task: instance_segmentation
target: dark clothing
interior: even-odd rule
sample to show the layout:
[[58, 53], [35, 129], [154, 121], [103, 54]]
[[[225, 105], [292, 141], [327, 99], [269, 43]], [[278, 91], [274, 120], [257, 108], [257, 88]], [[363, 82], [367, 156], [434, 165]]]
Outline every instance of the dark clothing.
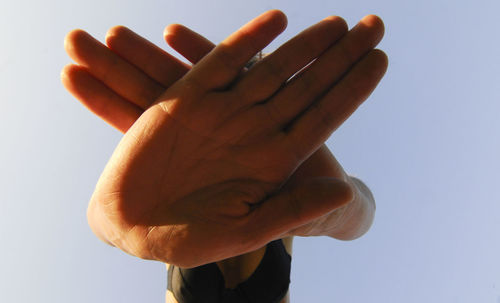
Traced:
[[239, 284], [236, 288], [232, 289], [225, 288], [225, 283], [224, 278], [217, 265], [213, 263], [189, 269], [185, 269], [174, 266], [170, 266], [168, 272], [168, 289], [172, 292], [179, 303], [278, 303], [284, 298], [288, 290], [290, 281], [291, 257], [286, 251], [284, 246], [282, 240], [276, 240], [267, 244], [265, 253], [260, 263], [252, 275], [245, 281]]

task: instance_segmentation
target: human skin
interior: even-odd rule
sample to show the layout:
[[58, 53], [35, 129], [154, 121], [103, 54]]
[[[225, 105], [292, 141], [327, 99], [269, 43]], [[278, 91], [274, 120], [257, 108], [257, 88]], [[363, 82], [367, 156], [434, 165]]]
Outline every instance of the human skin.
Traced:
[[[337, 55], [349, 55], [351, 58], [350, 65], [357, 61], [361, 59], [361, 61], [353, 67], [348, 75], [350, 75], [358, 69], [362, 70], [363, 72], [358, 71], [357, 75], [358, 74], [362, 74], [368, 71], [368, 75], [371, 75], [371, 77], [365, 74], [363, 80], [365, 85], [359, 86], [360, 90], [360, 94], [354, 98], [354, 102], [355, 106], [359, 105], [361, 99], [362, 99], [375, 87], [376, 83], [383, 73], [385, 69], [386, 63], [385, 56], [381, 52], [377, 51], [370, 51], [378, 41], [381, 37], [381, 32], [383, 32], [383, 27], [380, 26], [381, 22], [377, 19], [373, 17], [369, 17], [368, 19], [361, 23], [361, 26], [358, 26], [358, 31], [353, 31], [340, 40], [341, 41], [335, 45], [341, 44], [341, 51], [337, 51]], [[302, 231], [300, 231], [304, 223], [312, 224], [308, 222], [310, 219], [319, 215], [323, 215], [321, 220], [325, 222], [325, 215], [332, 213], [331, 208], [326, 211], [324, 208], [328, 208], [334, 206], [333, 208], [338, 207], [344, 203], [350, 202], [353, 193], [351, 192], [354, 188], [354, 195], [356, 198], [356, 192], [359, 188], [363, 188], [354, 181], [346, 176], [342, 169], [334, 169], [335, 173], [334, 177], [340, 178], [350, 183], [350, 189], [346, 191], [344, 186], [342, 189], [343, 185], [339, 185], [339, 183], [334, 183], [338, 181], [336, 181], [323, 179], [322, 181], [315, 180], [310, 182], [320, 182], [313, 186], [318, 186], [322, 189], [323, 193], [327, 192], [330, 190], [332, 190], [328, 196], [327, 201], [322, 200], [326, 197], [320, 197], [320, 195], [314, 193], [310, 193], [309, 190], [312, 190], [309, 183], [306, 187], [308, 190], [302, 192], [305, 197], [303, 196], [304, 202], [307, 198], [309, 202], [315, 202], [319, 203], [315, 207], [321, 209], [321, 212], [309, 209], [309, 213], [305, 212], [300, 214], [300, 216], [294, 216], [288, 221], [293, 221], [293, 223], [287, 222], [290, 226], [295, 225], [296, 227], [289, 228], [286, 232], [280, 231], [278, 236], [284, 236], [293, 234], [308, 235], [304, 233], [305, 228], [302, 228]], [[295, 164], [286, 164], [287, 169], [283, 169], [283, 171], [288, 171], [287, 173], [283, 172], [279, 177], [266, 175], [264, 179], [266, 179], [264, 183], [261, 176], [255, 177], [257, 176], [250, 174], [255, 179], [261, 179], [257, 181], [262, 182], [256, 187], [264, 191], [266, 196], [269, 195], [273, 196], [274, 200], [283, 203], [287, 204], [285, 200], [280, 201], [279, 196], [276, 192], [286, 180], [289, 180], [289, 184], [294, 184], [296, 188], [288, 190], [290, 187], [286, 185], [282, 187], [287, 189], [286, 193], [297, 193], [297, 188], [300, 188], [304, 182], [299, 178], [292, 177], [296, 175], [298, 176], [302, 175], [305, 180], [309, 179], [313, 179], [317, 176], [329, 176], [333, 175], [325, 172], [318, 173], [315, 177], [313, 173], [309, 176], [307, 176], [307, 173], [299, 173], [302, 171], [308, 171], [306, 168], [309, 166], [303, 166], [309, 163], [315, 163], [314, 159], [318, 153], [319, 162], [321, 165], [317, 165], [319, 167], [326, 167], [321, 164], [325, 159], [330, 163], [332, 163], [332, 159], [327, 157], [332, 157], [330, 153], [329, 153], [327, 149], [325, 154], [324, 148], [320, 148], [313, 156], [310, 156], [306, 162], [302, 162], [305, 160], [294, 161], [297, 160], [293, 158], [291, 162], [295, 161]], [[274, 28], [275, 33], [280, 31], [280, 27], [279, 22], [280, 14], [274, 11], [267, 14], [268, 20], [257, 26], [256, 27], [254, 23], [246, 27], [247, 33], [255, 33], [259, 34], [259, 28], [264, 28], [267, 26], [271, 28], [271, 29], [278, 24], [276, 28]], [[311, 234], [322, 234], [319, 232], [322, 228], [321, 233], [326, 234], [333, 236], [343, 233], [338, 231], [342, 229], [341, 227], [331, 228], [333, 226], [330, 224], [329, 228], [324, 229], [324, 224], [322, 225], [315, 224], [311, 229], [312, 225], [308, 227], [307, 231]], [[323, 25], [326, 29], [326, 24], [333, 27], [333, 24], [336, 23], [336, 28], [338, 31], [338, 24], [340, 24], [338, 20], [334, 18], [327, 21], [322, 25], [317, 26], [315, 33], [312, 29], [313, 34], [310, 33], [302, 36], [302, 39], [309, 39], [313, 40], [315, 39], [319, 40], [319, 37], [321, 37], [320, 32], [317, 28], [322, 28]], [[133, 118], [133, 114], [126, 114], [128, 113], [132, 113], [135, 111], [130, 110], [126, 110], [122, 112], [124, 119], [117, 119], [114, 121], [123, 121], [118, 123], [113, 123], [120, 129], [126, 130], [134, 120]], [[287, 48], [283, 46], [281, 53], [274, 56], [275, 63], [280, 61], [280, 55], [281, 59], [286, 58], [286, 60], [290, 60], [292, 58], [290, 50], [297, 50], [298, 43], [295, 44], [291, 43], [293, 45]], [[75, 75], [82, 71], [74, 67], [70, 67], [65, 70], [66, 75], [74, 75], [72, 76], [67, 76], [66, 79], [72, 79], [79, 78]], [[244, 215], [248, 216], [249, 212], [245, 205], [242, 207], [241, 203], [235, 203], [237, 207], [230, 210], [230, 212], [235, 211], [240, 215], [243, 208]], [[155, 108], [156, 105], [157, 111], [159, 106], [161, 110], [161, 104], [166, 105], [177, 104], [181, 102], [177, 99], [173, 101], [168, 99], [158, 103], [151, 108]], [[336, 124], [340, 123], [346, 118], [345, 114], [349, 115], [353, 108], [348, 106], [346, 113], [335, 121], [329, 121], [330, 124]], [[226, 78], [230, 79], [221, 82], [228, 84], [230, 82], [234, 81], [234, 77], [238, 75], [238, 71], [243, 66], [239, 66], [238, 70], [235, 69], [231, 70], [232, 76]], [[308, 73], [311, 69], [311, 68], [304, 72], [298, 80], [295, 80], [295, 82], [291, 82], [292, 84], [288, 86], [292, 88], [294, 83], [299, 83], [303, 80], [307, 81], [307, 77]], [[231, 45], [231, 39], [229, 39], [228, 48], [229, 50], [233, 46], [238, 46], [237, 42], [243, 41], [245, 37], [241, 38], [236, 36], [234, 40], [238, 41]], [[244, 83], [246, 79], [247, 87], [253, 87], [247, 83], [249, 82], [252, 83], [252, 77], [248, 76], [239, 78]], [[305, 56], [309, 61], [310, 59], [312, 50], [304, 50]], [[265, 70], [265, 64], [261, 64], [261, 69], [260, 73], [255, 72], [253, 73], [262, 76]], [[213, 70], [213, 68], [209, 69], [205, 68], [206, 69], [200, 68], [201, 72], [197, 73], [202, 75], [207, 73], [207, 70]], [[263, 209], [265, 207], [260, 205], [271, 204], [266, 202], [266, 203], [253, 204], [258, 205], [260, 206], [254, 209]], [[345, 201], [341, 203], [338, 203], [338, 197], [344, 195]], [[162, 118], [162, 115], [156, 111], [155, 113], [150, 115], [157, 117]], [[320, 47], [319, 48], [323, 47], [323, 50], [325, 50], [325, 47], [330, 47], [330, 45], [324, 46], [318, 46], [318, 44], [311, 43], [316, 47]], [[247, 184], [238, 184], [238, 186], [242, 186], [248, 188], [254, 186]], [[131, 219], [123, 221], [123, 217], [118, 220], [119, 223], [124, 223], [126, 224], [131, 222], [125, 222]], [[343, 236], [337, 236], [337, 238], [349, 238], [354, 236], [352, 235], [347, 235]], [[343, 71], [348, 70], [352, 67], [350, 66], [342, 68], [336, 68]], [[123, 201], [119, 202], [114, 201], [115, 208], [117, 204], [123, 206]], [[128, 97], [127, 100], [140, 100], [140, 98]], [[181, 87], [177, 89], [184, 93], [184, 95], [186, 94], [185, 89]], [[184, 197], [187, 193], [180, 193], [182, 194], [176, 193], [180, 197]], [[343, 207], [344, 210], [350, 205], [354, 205], [354, 203], [352, 202]], [[142, 104], [146, 109], [151, 103], [148, 104], [144, 102]], [[197, 81], [204, 77], [199, 75], [198, 76], [197, 77], [195, 73], [195, 79], [199, 79]], [[261, 201], [253, 196], [253, 203], [258, 203], [255, 201]], [[348, 54], [344, 53], [346, 49], [353, 50]], [[221, 187], [220, 181], [216, 182], [216, 187]], [[92, 201], [91, 203], [91, 207], [89, 207], [89, 213], [93, 214], [92, 213]], [[372, 64], [375, 64], [375, 68], [369, 64], [366, 64], [365, 60]], [[275, 88], [268, 89], [273, 93], [277, 90]], [[110, 241], [109, 231], [105, 238]], [[287, 89], [282, 89], [278, 91], [278, 95]], [[340, 83], [346, 82], [345, 79], [350, 77], [346, 76]], [[273, 79], [283, 82], [283, 76], [279, 79]], [[272, 183], [272, 186], [268, 187], [272, 189], [267, 189], [268, 183]], [[273, 231], [275, 235], [270, 237], [271, 239], [276, 237], [276, 231]], [[187, 192], [193, 192], [193, 188], [188, 190], [184, 190]], [[72, 80], [65, 82], [71, 84], [66, 86], [71, 86]], [[304, 156], [303, 154], [302, 158], [306, 158], [308, 156], [306, 152]], [[289, 179], [290, 174], [294, 172], [296, 173]], [[278, 158], [276, 155], [273, 159], [273, 161], [277, 160]], [[210, 62], [205, 65], [211, 66], [210, 61], [208, 60], [206, 61]], [[263, 94], [266, 95], [270, 96], [268, 91]], [[323, 102], [317, 104], [327, 104], [329, 102]], [[271, 182], [268, 182], [267, 178], [272, 178]], [[334, 204], [329, 200], [334, 200], [337, 199]], [[233, 178], [235, 176], [228, 176], [227, 179]], [[272, 63], [273, 62], [272, 58], [267, 60]], [[340, 165], [334, 163], [334, 166], [340, 167]], [[116, 173], [112, 176], [119, 176], [121, 175]], [[113, 77], [106, 78], [110, 81], [114, 81], [108, 79], [113, 79]], [[297, 170], [295, 166], [298, 166], [303, 163]], [[326, 53], [336, 53], [333, 51], [329, 51]], [[146, 95], [150, 92], [155, 90], [150, 90], [144, 95]], [[364, 63], [369, 66], [364, 66], [360, 63]], [[227, 211], [227, 206], [222, 207], [226, 209], [223, 211]], [[254, 93], [256, 87], [253, 83]], [[261, 98], [267, 99], [259, 96], [257, 99], [263, 99]], [[153, 102], [150, 100], [156, 100], [150, 98], [148, 102]], [[314, 152], [314, 148], [312, 146], [310, 149]], [[253, 70], [248, 73], [248, 75], [252, 74]], [[130, 103], [129, 109], [131, 108], [134, 109]], [[101, 116], [106, 116], [106, 115], [101, 112]], [[241, 124], [237, 124], [241, 130]], [[353, 100], [353, 98], [351, 97], [346, 99]], [[358, 85], [363, 81], [355, 83]], [[179, 105], [175, 105], [177, 107], [183, 108]], [[102, 198], [102, 193], [98, 193], [98, 197], [100, 194]], [[298, 205], [302, 205], [299, 203], [305, 203], [299, 201]], [[122, 246], [122, 249], [128, 250], [126, 248]], [[260, 198], [262, 199], [263, 195], [261, 193]], [[234, 216], [234, 213], [231, 213], [230, 216]], [[129, 238], [127, 241], [134, 241]], [[372, 62], [366, 58], [371, 58]], [[143, 122], [147, 126], [148, 122]], [[166, 138], [170, 137], [167, 134], [165, 137]], [[110, 48], [113, 49], [111, 42]], [[112, 85], [108, 85], [108, 87], [113, 87]], [[112, 94], [108, 94], [108, 96], [113, 96]], [[115, 98], [114, 100], [119, 100], [119, 98]], [[148, 98], [143, 98], [144, 100], [148, 100]], [[310, 167], [314, 167], [315, 165], [310, 165]], [[141, 115], [140, 114], [140, 110], [136, 111]], [[266, 36], [261, 33], [260, 34], [262, 36]], [[77, 59], [76, 62], [81, 63]], [[317, 66], [321, 66], [320, 64], [316, 64]], [[365, 68], [359, 68], [359, 64], [360, 66]], [[322, 69], [318, 67], [318, 71]], [[292, 73], [288, 70], [288, 74]], [[257, 76], [253, 76], [254, 80]], [[140, 94], [147, 90], [143, 90]], [[177, 98], [178, 94], [174, 94]], [[156, 121], [156, 119], [152, 119], [150, 120]], [[200, 132], [200, 128], [196, 131]], [[136, 146], [140, 146], [140, 144], [136, 144]], [[325, 207], [325, 203], [329, 207]], [[255, 210], [251, 211], [255, 214]], [[286, 215], [286, 211], [282, 213]], [[349, 230], [353, 230], [352, 226]], [[333, 87], [328, 89], [333, 90]], [[351, 200], [356, 202], [356, 199]], [[120, 214], [121, 216], [126, 215], [124, 214]], [[278, 21], [278, 22], [274, 24], [272, 23]], [[330, 132], [332, 128], [330, 125]], [[150, 152], [149, 152], [149, 154], [155, 154]], [[229, 89], [224, 92], [230, 91]], [[341, 42], [347, 40], [347, 42]], [[225, 50], [221, 53], [223, 53], [227, 50]], [[305, 58], [299, 58], [300, 60]], [[359, 77], [363, 78], [363, 75]], [[123, 82], [121, 82], [121, 83], [123, 87]], [[315, 94], [318, 94], [317, 90]], [[88, 106], [91, 108], [92, 110], [92, 106]], [[96, 112], [100, 112], [97, 109]], [[224, 180], [225, 183], [228, 180]], [[105, 180], [104, 183], [108, 183]], [[323, 187], [329, 187], [327, 189]], [[331, 39], [329, 42], [332, 43]], [[340, 195], [339, 192], [339, 187], [340, 189]], [[241, 39], [241, 41], [236, 40]], [[331, 47], [334, 49], [336, 47]], [[247, 57], [250, 55], [248, 53]], [[240, 61], [244, 63], [241, 59]], [[304, 64], [304, 59], [302, 64]], [[298, 84], [294, 86], [299, 86]], [[328, 99], [327, 97], [323, 99]], [[181, 101], [184, 103], [186, 101]], [[108, 104], [113, 104], [112, 102]], [[136, 173], [138, 175], [142, 175], [137, 173]], [[205, 189], [204, 189], [206, 193], [206, 187]], [[94, 202], [95, 204], [99, 202]], [[231, 207], [235, 206], [233, 204]], [[265, 222], [267, 220], [262, 220]], [[334, 128], [339, 125], [336, 125]], [[125, 137], [127, 137], [128, 133], [127, 134]], [[366, 39], [368, 35], [368, 39]], [[267, 66], [269, 67], [269, 63]], [[289, 89], [289, 91], [291, 90], [293, 89]], [[148, 113], [146, 110], [146, 114]], [[142, 131], [138, 131], [139, 133]], [[345, 191], [344, 193], [341, 191]], [[95, 199], [91, 200], [95, 201]], [[120, 211], [123, 209], [119, 209]], [[116, 225], [116, 223], [112, 223], [114, 224]], [[242, 249], [244, 250], [248, 248]], [[245, 44], [246, 42], [242, 43]], [[334, 57], [336, 56], [331, 55]], [[324, 65], [328, 66], [327, 64]], [[314, 203], [307, 203], [312, 204]], [[269, 224], [269, 222], [266, 223]], [[344, 25], [345, 27], [345, 22]], [[343, 35], [338, 35], [341, 36]], [[335, 42], [337, 41], [332, 41]], [[367, 54], [369, 55], [364, 55]], [[249, 58], [244, 58], [247, 59]], [[184, 73], [179, 73], [182, 74]], [[131, 86], [126, 86], [129, 87]], [[262, 92], [257, 92], [260, 93]], [[92, 98], [87, 98], [90, 99]], [[154, 128], [157, 126], [153, 127]], [[115, 241], [116, 242], [116, 238]]]

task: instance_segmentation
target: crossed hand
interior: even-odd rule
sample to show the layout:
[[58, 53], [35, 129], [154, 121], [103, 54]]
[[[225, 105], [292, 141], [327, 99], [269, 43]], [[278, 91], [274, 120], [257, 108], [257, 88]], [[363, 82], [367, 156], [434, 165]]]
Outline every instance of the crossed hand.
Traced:
[[215, 47], [202, 37], [181, 26], [169, 27], [168, 43], [192, 62], [198, 62], [192, 69], [123, 27], [116, 28], [108, 40], [109, 49], [100, 45], [82, 31], [74, 31], [67, 37], [67, 51], [79, 65], [68, 66], [64, 73], [65, 86], [99, 116], [126, 133], [103, 172], [89, 205], [89, 223], [98, 236], [129, 253], [143, 258], [154, 259], [184, 267], [190, 267], [220, 260], [254, 250], [351, 201], [353, 193], [348, 185], [336, 178], [311, 176], [289, 187], [286, 183], [303, 162], [312, 156], [333, 131], [367, 98], [385, 72], [388, 60], [383, 52], [373, 49], [384, 34], [382, 22], [374, 16], [366, 17], [348, 33], [345, 21], [337, 17], [328, 18], [302, 32], [244, 73], [244, 65], [285, 28], [286, 18], [280, 11], [270, 11], [253, 20]]

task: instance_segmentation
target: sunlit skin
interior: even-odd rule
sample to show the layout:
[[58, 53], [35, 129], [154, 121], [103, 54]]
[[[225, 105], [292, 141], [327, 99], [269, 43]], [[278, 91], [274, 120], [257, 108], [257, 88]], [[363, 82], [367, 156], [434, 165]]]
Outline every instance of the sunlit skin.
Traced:
[[[69, 54], [79, 64], [66, 67], [63, 73], [63, 80], [67, 88], [92, 111], [124, 133], [140, 117], [121, 142], [99, 182], [89, 208], [89, 223], [100, 237], [132, 254], [190, 266], [218, 260], [260, 247], [272, 239], [294, 235], [327, 235], [341, 239], [351, 239], [360, 236], [368, 229], [373, 218], [374, 204], [368, 189], [358, 180], [349, 178], [324, 145], [317, 149], [333, 130], [341, 124], [370, 93], [384, 73], [387, 63], [384, 53], [373, 49], [383, 35], [383, 25], [377, 17], [369, 16], [347, 34], [345, 22], [337, 17], [328, 18], [300, 34], [245, 74], [241, 74], [243, 64], [284, 29], [285, 19], [281, 12], [271, 11], [261, 16], [227, 39], [188, 74], [190, 68], [123, 27], [110, 29], [107, 41], [110, 51], [80, 30], [68, 34], [66, 45]], [[194, 64], [214, 47], [211, 43], [182, 26], [174, 25], [166, 30], [166, 41]], [[180, 260], [172, 251], [172, 242], [151, 252], [152, 242], [164, 240], [168, 234], [171, 240], [177, 237], [183, 238], [180, 244], [204, 252], [194, 260]], [[285, 81], [303, 66], [319, 56], [319, 59], [298, 77], [284, 85]], [[179, 137], [189, 141], [181, 151], [171, 148]], [[230, 234], [216, 243], [206, 243], [212, 235]], [[155, 176], [155, 184], [149, 184], [144, 176]], [[200, 206], [208, 211], [205, 215], [194, 209]], [[234, 63], [218, 70], [220, 62]], [[298, 100], [292, 107], [288, 103], [292, 96]], [[158, 216], [154, 209], [162, 209], [165, 215]], [[318, 109], [329, 113], [328, 120]], [[194, 156], [186, 160], [182, 153]], [[183, 79], [170, 87], [176, 80], [185, 75]], [[178, 159], [166, 161], [161, 157]]]

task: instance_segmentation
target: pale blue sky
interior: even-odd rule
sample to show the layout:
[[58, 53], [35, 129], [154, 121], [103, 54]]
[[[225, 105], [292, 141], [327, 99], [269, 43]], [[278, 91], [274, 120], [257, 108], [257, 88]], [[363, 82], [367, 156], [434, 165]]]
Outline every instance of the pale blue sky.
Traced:
[[380, 15], [386, 23], [386, 37], [380, 46], [391, 58], [388, 73], [375, 93], [327, 142], [347, 171], [363, 179], [371, 187], [377, 202], [376, 220], [368, 234], [354, 242], [343, 242], [327, 238], [309, 238], [295, 240], [291, 290], [293, 302], [440, 302], [500, 302], [500, 192], [499, 188], [500, 154], [500, 72], [499, 1], [390, 0], [286, 1], [105, 1], [9, 1], [0, 2], [0, 99], [1, 109], [0, 130], [0, 302], [163, 302], [166, 280], [164, 265], [131, 257], [98, 241], [87, 226], [85, 210], [95, 183], [121, 135], [91, 114], [63, 89], [59, 79], [60, 69], [70, 61], [63, 49], [63, 38], [70, 29], [83, 28], [102, 40], [108, 27], [122, 23], [162, 46], [162, 29], [170, 23], [184, 23], [217, 42], [263, 11], [273, 8], [282, 9], [289, 16], [289, 28], [269, 47], [270, 51], [304, 28], [329, 15], [341, 15], [352, 25], [368, 12]]

